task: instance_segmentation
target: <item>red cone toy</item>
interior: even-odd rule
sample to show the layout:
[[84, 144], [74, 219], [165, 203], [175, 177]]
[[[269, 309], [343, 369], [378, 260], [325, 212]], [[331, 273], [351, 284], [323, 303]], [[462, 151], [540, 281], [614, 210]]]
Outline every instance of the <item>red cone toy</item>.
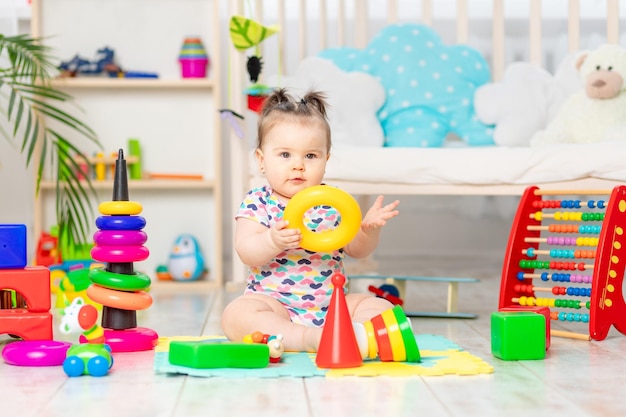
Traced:
[[345, 276], [339, 273], [335, 273], [331, 279], [334, 287], [324, 326], [322, 335], [316, 358], [316, 365], [321, 368], [348, 368], [357, 367], [362, 365], [362, 359], [347, 306], [343, 287], [346, 280]]

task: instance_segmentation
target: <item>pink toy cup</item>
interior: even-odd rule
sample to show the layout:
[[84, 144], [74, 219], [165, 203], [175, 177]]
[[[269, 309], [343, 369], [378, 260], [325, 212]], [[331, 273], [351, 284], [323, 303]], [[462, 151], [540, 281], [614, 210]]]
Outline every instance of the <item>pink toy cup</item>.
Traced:
[[201, 58], [197, 59], [187, 58], [180, 58], [179, 61], [181, 65], [182, 78], [205, 78], [207, 74], [207, 70], [209, 62], [208, 58]]

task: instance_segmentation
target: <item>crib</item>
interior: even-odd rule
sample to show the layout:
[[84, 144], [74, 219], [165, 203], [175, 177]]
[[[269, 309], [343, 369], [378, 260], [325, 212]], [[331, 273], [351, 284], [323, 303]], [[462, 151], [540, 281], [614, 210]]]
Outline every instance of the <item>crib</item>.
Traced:
[[[619, 9], [619, 0], [600, 2], [565, 0], [545, 2], [538, 0], [507, 2], [503, 0], [420, 0], [351, 1], [301, 0], [258, 0], [231, 2], [229, 16], [240, 15], [268, 25], [277, 24], [281, 30], [258, 46], [264, 59], [263, 76], [289, 77], [305, 59], [329, 48], [348, 47], [364, 49], [379, 30], [393, 23], [418, 23], [436, 30], [444, 43], [469, 45], [479, 51], [489, 65], [492, 84], [501, 81], [511, 63], [521, 60], [553, 72], [565, 56], [593, 46], [593, 42], [620, 43], [620, 21], [624, 22], [624, 11]], [[521, 196], [525, 189], [532, 185], [569, 194], [599, 189], [608, 190], [626, 181], [626, 146], [616, 141], [596, 144], [567, 144], [543, 147], [517, 146], [457, 146], [453, 143], [439, 147], [408, 147], [336, 146], [332, 149], [325, 180], [366, 201], [368, 197], [379, 194], [457, 196]], [[246, 136], [242, 140], [233, 133], [230, 141], [232, 206], [237, 207], [246, 191], [264, 181], [249, 158], [254, 142], [255, 113], [246, 110], [245, 88], [251, 83], [246, 72], [246, 54], [230, 47], [229, 66], [229, 107], [246, 115]], [[243, 266], [233, 255], [233, 283], [243, 283], [245, 278]]]

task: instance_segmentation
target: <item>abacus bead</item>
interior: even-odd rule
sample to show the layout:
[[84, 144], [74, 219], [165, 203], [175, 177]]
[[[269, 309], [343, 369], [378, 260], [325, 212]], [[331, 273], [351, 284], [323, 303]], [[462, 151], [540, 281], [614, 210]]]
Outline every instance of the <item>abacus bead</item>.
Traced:
[[599, 200], [597, 204], [597, 207], [601, 209], [605, 208], [605, 201], [603, 200]]
[[548, 281], [549, 279], [549, 274], [547, 272], [543, 272], [541, 275], [541, 279], [544, 281]]
[[530, 247], [532, 248], [528, 248], [526, 253], [528, 257], [532, 257], [536, 256], [534, 254], [534, 248]]
[[587, 314], [582, 314], [581, 317], [581, 321], [584, 323], [588, 323], [589, 321], [589, 315]]
[[573, 208], [580, 208], [581, 206], [581, 201], [579, 200], [575, 200], [574, 203]]
[[522, 280], [526, 279], [524, 277], [524, 272], [520, 271], [517, 274], [517, 278], [518, 280]]
[[593, 209], [594, 207], [595, 209], [595, 201], [593, 200], [589, 200], [587, 203], [587, 205], [588, 207]]

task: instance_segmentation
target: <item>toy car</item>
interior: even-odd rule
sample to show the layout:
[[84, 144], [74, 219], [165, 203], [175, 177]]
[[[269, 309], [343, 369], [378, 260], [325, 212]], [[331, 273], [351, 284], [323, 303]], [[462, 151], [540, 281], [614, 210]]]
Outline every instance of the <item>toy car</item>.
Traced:
[[92, 344], [88, 343], [84, 344], [74, 345], [68, 349], [65, 361], [63, 363], [63, 368], [66, 374], [71, 377], [75, 377], [83, 375], [91, 375], [97, 377], [106, 375], [113, 364], [113, 357], [111, 353], [111, 348], [106, 344]]

